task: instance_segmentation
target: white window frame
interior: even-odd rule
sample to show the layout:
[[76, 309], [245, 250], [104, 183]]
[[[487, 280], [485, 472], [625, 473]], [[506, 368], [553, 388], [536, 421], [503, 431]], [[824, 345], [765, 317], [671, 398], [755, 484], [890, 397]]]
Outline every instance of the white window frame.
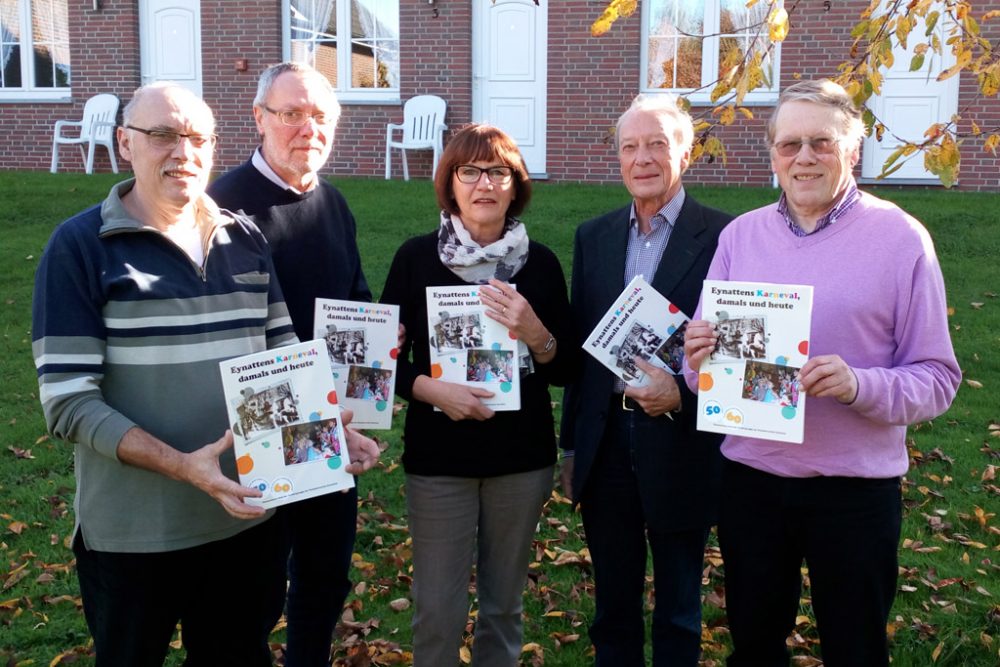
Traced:
[[[21, 71], [22, 83], [35, 80], [35, 66], [33, 54], [34, 35], [31, 18], [32, 14], [32, 0], [17, 0], [20, 33], [21, 65]], [[62, 102], [71, 101], [71, 87], [49, 87], [41, 88], [23, 85], [19, 87], [0, 87], [0, 103], [9, 102]], [[69, 28], [69, 20], [67, 15], [67, 32]]]
[[[351, 19], [350, 15], [351, 5], [350, 0], [336, 0], [338, 46], [337, 79], [341, 82], [351, 82], [351, 72], [350, 41], [340, 39], [340, 35], [350, 35]], [[364, 104], [397, 104], [401, 102], [400, 89], [372, 88], [351, 88], [341, 84], [335, 88], [339, 103]], [[291, 37], [290, 0], [282, 0], [282, 48], [283, 60], [287, 61], [291, 59]], [[342, 50], [346, 51], [346, 58], [343, 54]]]
[[[685, 96], [693, 105], [712, 105], [710, 98], [715, 83], [693, 93], [691, 88], [650, 88], [647, 84], [649, 77], [648, 67], [651, 1], [642, 2], [640, 68], [640, 91], [645, 94], [668, 93]], [[705, 0], [704, 31], [710, 36], [702, 39], [702, 70], [701, 79], [703, 83], [716, 81], [719, 62], [719, 28], [721, 9], [720, 0]], [[747, 93], [743, 100], [743, 106], [758, 105], [775, 105], [780, 91], [781, 45], [777, 44], [770, 54], [774, 63], [771, 81], [771, 89], [762, 87]]]

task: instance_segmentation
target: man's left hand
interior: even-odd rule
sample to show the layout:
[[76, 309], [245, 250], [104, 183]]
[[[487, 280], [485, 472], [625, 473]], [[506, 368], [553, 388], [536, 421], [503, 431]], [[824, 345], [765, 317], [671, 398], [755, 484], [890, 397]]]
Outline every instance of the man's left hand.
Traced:
[[374, 467], [380, 458], [380, 450], [377, 443], [372, 439], [357, 431], [347, 427], [353, 418], [353, 411], [342, 407], [341, 412], [345, 435], [349, 463], [345, 467], [345, 471], [353, 475], [360, 475]]
[[799, 372], [799, 377], [804, 391], [811, 397], [833, 397], [838, 401], [844, 404], [850, 404], [856, 399], [858, 390], [857, 379], [853, 371], [839, 355], [823, 355], [809, 359]]
[[649, 383], [643, 387], [625, 386], [625, 396], [632, 398], [639, 404], [647, 415], [654, 417], [662, 415], [677, 409], [681, 403], [681, 395], [676, 381], [670, 373], [636, 356], [635, 361], [637, 367], [649, 376]]

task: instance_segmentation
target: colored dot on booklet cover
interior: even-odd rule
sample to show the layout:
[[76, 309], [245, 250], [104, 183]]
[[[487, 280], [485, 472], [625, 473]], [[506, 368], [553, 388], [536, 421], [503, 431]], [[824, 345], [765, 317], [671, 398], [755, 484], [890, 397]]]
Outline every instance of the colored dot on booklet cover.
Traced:
[[714, 385], [714, 380], [711, 374], [706, 372], [699, 374], [699, 391], [708, 391], [712, 389]]
[[675, 314], [679, 312], [679, 308], [675, 305], [671, 303], [668, 308], [668, 310], [671, 314]]
[[342, 461], [340, 456], [336, 456], [326, 459], [328, 467], [333, 470], [340, 469]]
[[501, 391], [505, 393], [509, 393], [512, 389], [512, 383], [510, 382], [502, 382], [501, 381], [500, 386]]
[[252, 457], [249, 455], [243, 455], [236, 460], [238, 472], [243, 475], [247, 474], [252, 471], [254, 464]]
[[380, 401], [376, 401], [376, 405], [375, 406], [377, 411], [381, 412], [386, 410], [387, 406], [387, 401], [381, 400]]
[[782, 416], [786, 419], [791, 420], [795, 418], [796, 414], [796, 408], [792, 406], [784, 406], [781, 411]]
[[808, 354], [809, 343], [806, 339], [798, 344], [798, 349], [801, 354], [806, 355]]

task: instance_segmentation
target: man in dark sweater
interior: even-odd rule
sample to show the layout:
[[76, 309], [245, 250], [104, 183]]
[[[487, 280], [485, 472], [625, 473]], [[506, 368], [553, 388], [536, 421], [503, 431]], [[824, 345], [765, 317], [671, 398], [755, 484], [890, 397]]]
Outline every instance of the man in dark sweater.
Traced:
[[[317, 173], [329, 158], [340, 108], [330, 84], [321, 73], [300, 63], [284, 63], [267, 68], [261, 75], [252, 109], [262, 142], [249, 161], [217, 179], [207, 190], [221, 208], [242, 211], [253, 218], [271, 246], [275, 268], [297, 336], [301, 341], [316, 338], [313, 329], [314, 304], [316, 297], [371, 301], [371, 294], [363, 273], [356, 238], [356, 223], [342, 195]], [[357, 489], [306, 500], [278, 509], [289, 529], [291, 545], [287, 607], [287, 667], [319, 667], [329, 665], [332, 633], [350, 588], [349, 569], [355, 536]]]

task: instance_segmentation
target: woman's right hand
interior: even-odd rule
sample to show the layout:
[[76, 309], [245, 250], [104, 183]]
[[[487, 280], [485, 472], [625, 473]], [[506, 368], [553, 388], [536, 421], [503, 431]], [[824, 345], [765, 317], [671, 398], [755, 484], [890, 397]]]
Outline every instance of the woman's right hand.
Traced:
[[422, 374], [415, 381], [413, 387], [413, 398], [432, 405], [438, 408], [454, 421], [469, 419], [483, 421], [494, 416], [495, 412], [481, 402], [480, 398], [491, 398], [494, 393], [484, 389], [433, 379]]
[[693, 371], [698, 372], [702, 363], [715, 349], [718, 339], [714, 324], [704, 320], [693, 320], [688, 323], [685, 333], [684, 353], [687, 365]]

